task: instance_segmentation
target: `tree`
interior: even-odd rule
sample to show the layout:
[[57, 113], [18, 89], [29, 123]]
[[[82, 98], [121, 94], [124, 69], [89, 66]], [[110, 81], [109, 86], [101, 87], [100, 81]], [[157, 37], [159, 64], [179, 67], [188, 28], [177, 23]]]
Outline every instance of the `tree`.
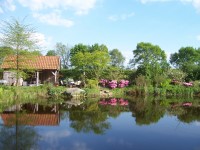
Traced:
[[177, 81], [182, 82], [184, 81], [186, 76], [188, 75], [181, 70], [179, 69], [169, 69], [167, 74], [170, 79], [173, 80]]
[[71, 64], [77, 68], [75, 69], [82, 70], [83, 73], [85, 73], [85, 76], [91, 78], [95, 78], [93, 79], [99, 80], [100, 77], [103, 72], [103, 71], [107, 66], [107, 65], [110, 60], [109, 55], [107, 52], [103, 51], [95, 51], [91, 53], [89, 52], [82, 53], [84, 52], [79, 52], [71, 58]]
[[0, 48], [0, 55], [1, 53], [0, 58], [0, 66], [2, 64], [3, 60], [6, 56], [15, 54], [15, 52], [12, 48], [3, 46], [1, 47]]
[[89, 45], [89, 50], [90, 52], [99, 51], [103, 51], [108, 53], [108, 49], [106, 45], [102, 44], [100, 45], [96, 43], [94, 45], [90, 46]]
[[106, 68], [110, 60], [109, 54], [108, 52], [108, 48], [104, 45], [95, 44], [91, 46], [87, 46], [82, 44], [77, 44], [79, 45], [75, 45], [71, 50], [71, 65], [73, 66], [82, 73], [82, 76], [84, 83], [86, 78], [89, 79], [99, 80], [103, 72]]
[[118, 49], [114, 49], [109, 52], [109, 53], [111, 60], [111, 65], [115, 67], [122, 67], [125, 60], [125, 58], [122, 54]]
[[46, 54], [46, 56], [56, 56], [57, 55], [55, 50], [49, 50]]
[[85, 45], [81, 43], [80, 43], [76, 45], [72, 48], [71, 48], [70, 52], [70, 56], [71, 58], [76, 54], [79, 52], [80, 52], [84, 53], [89, 51], [89, 46]]
[[178, 69], [179, 69], [186, 73], [187, 75], [186, 79], [189, 80], [195, 80], [200, 79], [200, 72], [199, 74], [200, 66], [199, 68], [200, 62], [200, 49], [196, 49], [192, 47], [181, 47], [178, 52], [171, 54], [170, 59], [170, 63], [175, 67]]
[[61, 43], [57, 43], [56, 46], [56, 51], [57, 55], [59, 55], [61, 59], [62, 68], [69, 68], [70, 64], [70, 48], [65, 45]]
[[23, 72], [23, 70], [19, 68], [20, 64], [20, 52], [24, 50], [31, 51], [31, 50], [35, 50], [37, 47], [37, 41], [34, 37], [35, 30], [32, 26], [28, 24], [28, 25], [24, 23], [25, 19], [24, 19], [21, 21], [20, 21], [13, 18], [12, 19], [9, 23], [9, 21], [3, 21], [1, 27], [0, 31], [2, 35], [1, 39], [0, 37], [1, 44], [2, 46], [11, 47], [14, 51], [17, 57], [16, 58], [16, 68], [17, 72], [16, 76], [17, 80], [17, 84], [18, 84], [18, 80], [20, 77], [20, 72]]
[[153, 80], [156, 75], [165, 73], [167, 70], [169, 66], [166, 59], [166, 55], [164, 51], [160, 47], [156, 45], [152, 45], [151, 43], [147, 43], [141, 42], [142, 43], [138, 43], [136, 48], [137, 49], [133, 50], [134, 58], [132, 61], [134, 65], [138, 67], [137, 73], [140, 74], [141, 74]]
[[114, 80], [118, 80], [119, 81], [121, 79], [126, 79], [127, 77], [124, 72], [125, 72], [125, 70], [121, 68], [112, 66], [109, 66], [104, 69], [106, 70], [104, 70], [102, 75], [101, 78], [105, 79]]

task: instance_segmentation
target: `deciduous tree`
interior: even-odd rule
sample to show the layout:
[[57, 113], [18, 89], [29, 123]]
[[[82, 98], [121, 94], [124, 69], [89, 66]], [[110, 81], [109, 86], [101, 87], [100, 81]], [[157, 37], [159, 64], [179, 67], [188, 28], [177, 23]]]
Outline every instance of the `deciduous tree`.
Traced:
[[125, 60], [125, 58], [122, 54], [118, 49], [114, 49], [109, 52], [109, 53], [111, 60], [111, 65], [115, 67], [122, 67]]
[[34, 36], [34, 33], [36, 33], [35, 29], [29, 24], [25, 24], [25, 19], [24, 19], [21, 21], [18, 20], [14, 18], [11, 19], [13, 20], [7, 21], [3, 21], [1, 25], [0, 31], [2, 35], [1, 39], [0, 37], [1, 46], [9, 47], [13, 49], [17, 57], [16, 60], [17, 79], [17, 83], [20, 76], [20, 72], [23, 72], [23, 70], [19, 68], [21, 59], [20, 58], [20, 52], [25, 50], [30, 51], [36, 50], [37, 48], [37, 40]]
[[67, 46], [61, 43], [57, 43], [56, 46], [56, 54], [60, 56], [61, 60], [62, 68], [67, 69], [65, 68], [69, 68], [70, 64], [70, 48]]
[[133, 61], [132, 61], [134, 65], [138, 67], [138, 71], [137, 69], [138, 74], [141, 74], [153, 80], [155, 75], [161, 74], [165, 72], [169, 66], [166, 59], [166, 55], [164, 51], [160, 47], [156, 45], [152, 45], [151, 43], [147, 43], [141, 42], [142, 43], [138, 43], [136, 48], [137, 49], [133, 50], [134, 57]]
[[200, 66], [199, 68], [200, 62], [200, 49], [196, 49], [192, 47], [183, 47], [179, 49], [179, 51], [172, 54], [171, 53], [170, 59], [170, 63], [175, 67], [178, 69], [179, 69], [186, 73], [187, 75], [186, 79], [189, 80], [195, 80], [200, 79], [200, 72], [199, 74]]

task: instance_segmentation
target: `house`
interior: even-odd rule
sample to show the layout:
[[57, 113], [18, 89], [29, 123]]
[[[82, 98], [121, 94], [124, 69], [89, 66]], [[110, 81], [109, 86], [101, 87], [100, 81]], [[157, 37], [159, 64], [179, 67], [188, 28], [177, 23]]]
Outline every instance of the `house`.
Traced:
[[36, 85], [43, 84], [47, 82], [56, 83], [58, 82], [58, 79], [60, 67], [60, 57], [58, 56], [28, 56], [7, 56], [4, 60], [1, 66], [2, 69], [4, 69], [3, 75], [3, 79], [7, 81], [8, 83], [8, 85], [12, 85], [15, 81], [16, 83], [16, 72], [17, 68], [24, 71], [28, 76], [26, 79], [20, 78], [20, 83], [24, 85], [28, 84], [31, 85]]

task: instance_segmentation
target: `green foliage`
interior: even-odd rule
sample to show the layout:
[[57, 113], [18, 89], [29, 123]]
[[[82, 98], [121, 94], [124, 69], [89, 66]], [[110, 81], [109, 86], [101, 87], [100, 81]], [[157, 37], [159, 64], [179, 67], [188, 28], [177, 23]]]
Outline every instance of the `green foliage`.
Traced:
[[155, 75], [153, 81], [155, 87], [166, 87], [170, 84], [171, 80], [169, 79], [164, 75]]
[[31, 58], [31, 56], [42, 56], [41, 52], [38, 50], [29, 51], [27, 50], [20, 50], [19, 53], [19, 55], [24, 56]]
[[111, 90], [112, 94], [112, 96], [116, 98], [120, 98], [125, 96], [125, 92], [126, 88], [115, 88]]
[[3, 88], [0, 87], [0, 95], [4, 94], [3, 93]]
[[170, 85], [171, 81], [171, 79], [166, 79], [162, 81], [160, 85], [161, 85], [161, 88], [166, 88]]
[[198, 80], [197, 80], [193, 82], [193, 87], [195, 88], [199, 88], [200, 86], [200, 81]]
[[3, 46], [1, 47], [0, 48], [0, 55], [1, 53], [0, 58], [0, 65], [1, 65], [5, 57], [9, 55], [14, 55], [15, 53], [15, 52], [12, 48]]
[[171, 54], [170, 58], [170, 62], [172, 65], [186, 73], [187, 73], [186, 80], [188, 81], [192, 80], [196, 80], [200, 79], [200, 75], [199, 71], [200, 67], [199, 68], [200, 60], [200, 49], [196, 49], [192, 47], [183, 47], [179, 49], [179, 51], [173, 54]]
[[100, 93], [100, 89], [98, 88], [87, 88], [89, 87], [85, 88], [84, 89], [87, 95], [87, 97], [92, 97], [93, 99], [93, 97], [97, 98], [98, 97], [99, 99]]
[[30, 25], [24, 24], [24, 22], [25, 20], [20, 21], [13, 18], [12, 19], [11, 21], [4, 21], [2, 22], [1, 31], [2, 35], [1, 40], [1, 44], [4, 46], [10, 47], [18, 54], [20, 50], [35, 50], [36, 46], [37, 40], [33, 38], [33, 35], [35, 32], [34, 28]]
[[110, 51], [109, 50], [109, 54], [111, 59], [111, 65], [115, 67], [122, 67], [125, 60], [125, 58], [122, 54], [118, 49], [114, 49]]
[[3, 69], [0, 68], [0, 79], [3, 79]]
[[109, 61], [109, 56], [107, 52], [103, 51], [96, 51], [92, 52], [88, 52], [82, 53], [84, 52], [79, 52], [76, 54], [71, 58], [71, 62], [76, 68], [76, 69], [80, 70], [84, 73], [86, 77], [91, 79], [94, 78], [98, 80], [105, 69], [106, 68]]
[[125, 70], [121, 68], [112, 66], [108, 66], [103, 72], [101, 76], [101, 78], [105, 79], [116, 80], [124, 79], [128, 78], [125, 74], [124, 72]]
[[71, 47], [70, 54], [70, 58], [71, 58], [76, 54], [79, 52], [86, 53], [84, 52], [89, 52], [89, 47], [88, 46], [81, 43], [78, 43], [80, 44], [76, 44], [72, 49]]
[[49, 50], [46, 54], [46, 56], [56, 56], [57, 54], [55, 50]]
[[153, 79], [154, 77], [154, 76], [162, 74], [167, 70], [169, 66], [166, 59], [166, 55], [164, 51], [158, 46], [157, 45], [153, 45], [150, 43], [146, 43], [140, 42], [142, 43], [138, 43], [136, 48], [137, 49], [133, 50], [134, 58], [132, 61], [133, 65], [134, 65], [138, 66], [137, 75], [141, 74], [148, 77], [148, 78]]
[[25, 87], [21, 86], [23, 87], [7, 86], [1, 86], [2, 90], [3, 88], [3, 93], [4, 94], [0, 95], [0, 99], [5, 102], [10, 102], [15, 100], [16, 99], [29, 99], [31, 102], [31, 100], [43, 97], [47, 97], [47, 88], [45, 86], [33, 87]]
[[107, 46], [103, 44], [100, 45], [96, 43], [94, 45], [90, 46], [88, 46], [89, 52], [94, 53], [92, 52], [99, 51], [103, 52], [108, 53], [108, 49]]
[[80, 71], [76, 69], [61, 69], [60, 72], [60, 79], [62, 80], [66, 80], [70, 78], [74, 79], [75, 80], [82, 80], [81, 75], [81, 71]]
[[139, 75], [135, 80], [137, 86], [142, 87], [144, 87], [150, 85], [150, 80], [143, 75]]
[[88, 85], [85, 87], [89, 88], [93, 89], [91, 88], [97, 88], [98, 86], [99, 81], [97, 80], [89, 79], [86, 81], [86, 85]]
[[48, 88], [48, 95], [52, 97], [58, 97], [62, 96], [62, 93], [67, 90], [66, 89], [66, 88], [62, 86], [57, 87], [53, 86], [49, 87]]
[[186, 76], [188, 75], [182, 71], [178, 69], [169, 69], [167, 73], [168, 77], [172, 80], [180, 81], [184, 81]]

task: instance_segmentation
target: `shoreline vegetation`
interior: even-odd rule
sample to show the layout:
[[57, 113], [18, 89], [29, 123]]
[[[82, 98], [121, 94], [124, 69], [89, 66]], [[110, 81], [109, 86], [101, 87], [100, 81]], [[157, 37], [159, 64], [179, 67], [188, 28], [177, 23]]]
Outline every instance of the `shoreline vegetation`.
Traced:
[[[86, 92], [82, 95], [80, 95], [76, 98], [86, 99], [95, 98], [109, 98], [116, 97], [114, 98], [127, 97], [160, 97], [164, 98], [169, 97], [173, 97], [182, 98], [180, 97], [189, 98], [200, 97], [200, 88], [198, 87], [192, 86], [188, 87], [179, 85], [169, 85], [168, 87], [162, 88], [155, 87], [149, 86], [141, 86], [131, 85], [126, 87], [120, 88], [115, 88], [113, 89], [105, 87], [99, 86], [91, 88], [81, 88]], [[65, 99], [67, 100], [73, 97], [68, 97], [65, 93], [68, 87], [64, 86], [55, 86], [52, 84], [43, 84], [45, 85], [29, 87], [30, 86], [23, 86], [19, 87], [11, 86], [0, 85], [0, 100], [1, 102], [12, 101], [16, 99], [46, 99], [50, 98], [57, 99]]]

